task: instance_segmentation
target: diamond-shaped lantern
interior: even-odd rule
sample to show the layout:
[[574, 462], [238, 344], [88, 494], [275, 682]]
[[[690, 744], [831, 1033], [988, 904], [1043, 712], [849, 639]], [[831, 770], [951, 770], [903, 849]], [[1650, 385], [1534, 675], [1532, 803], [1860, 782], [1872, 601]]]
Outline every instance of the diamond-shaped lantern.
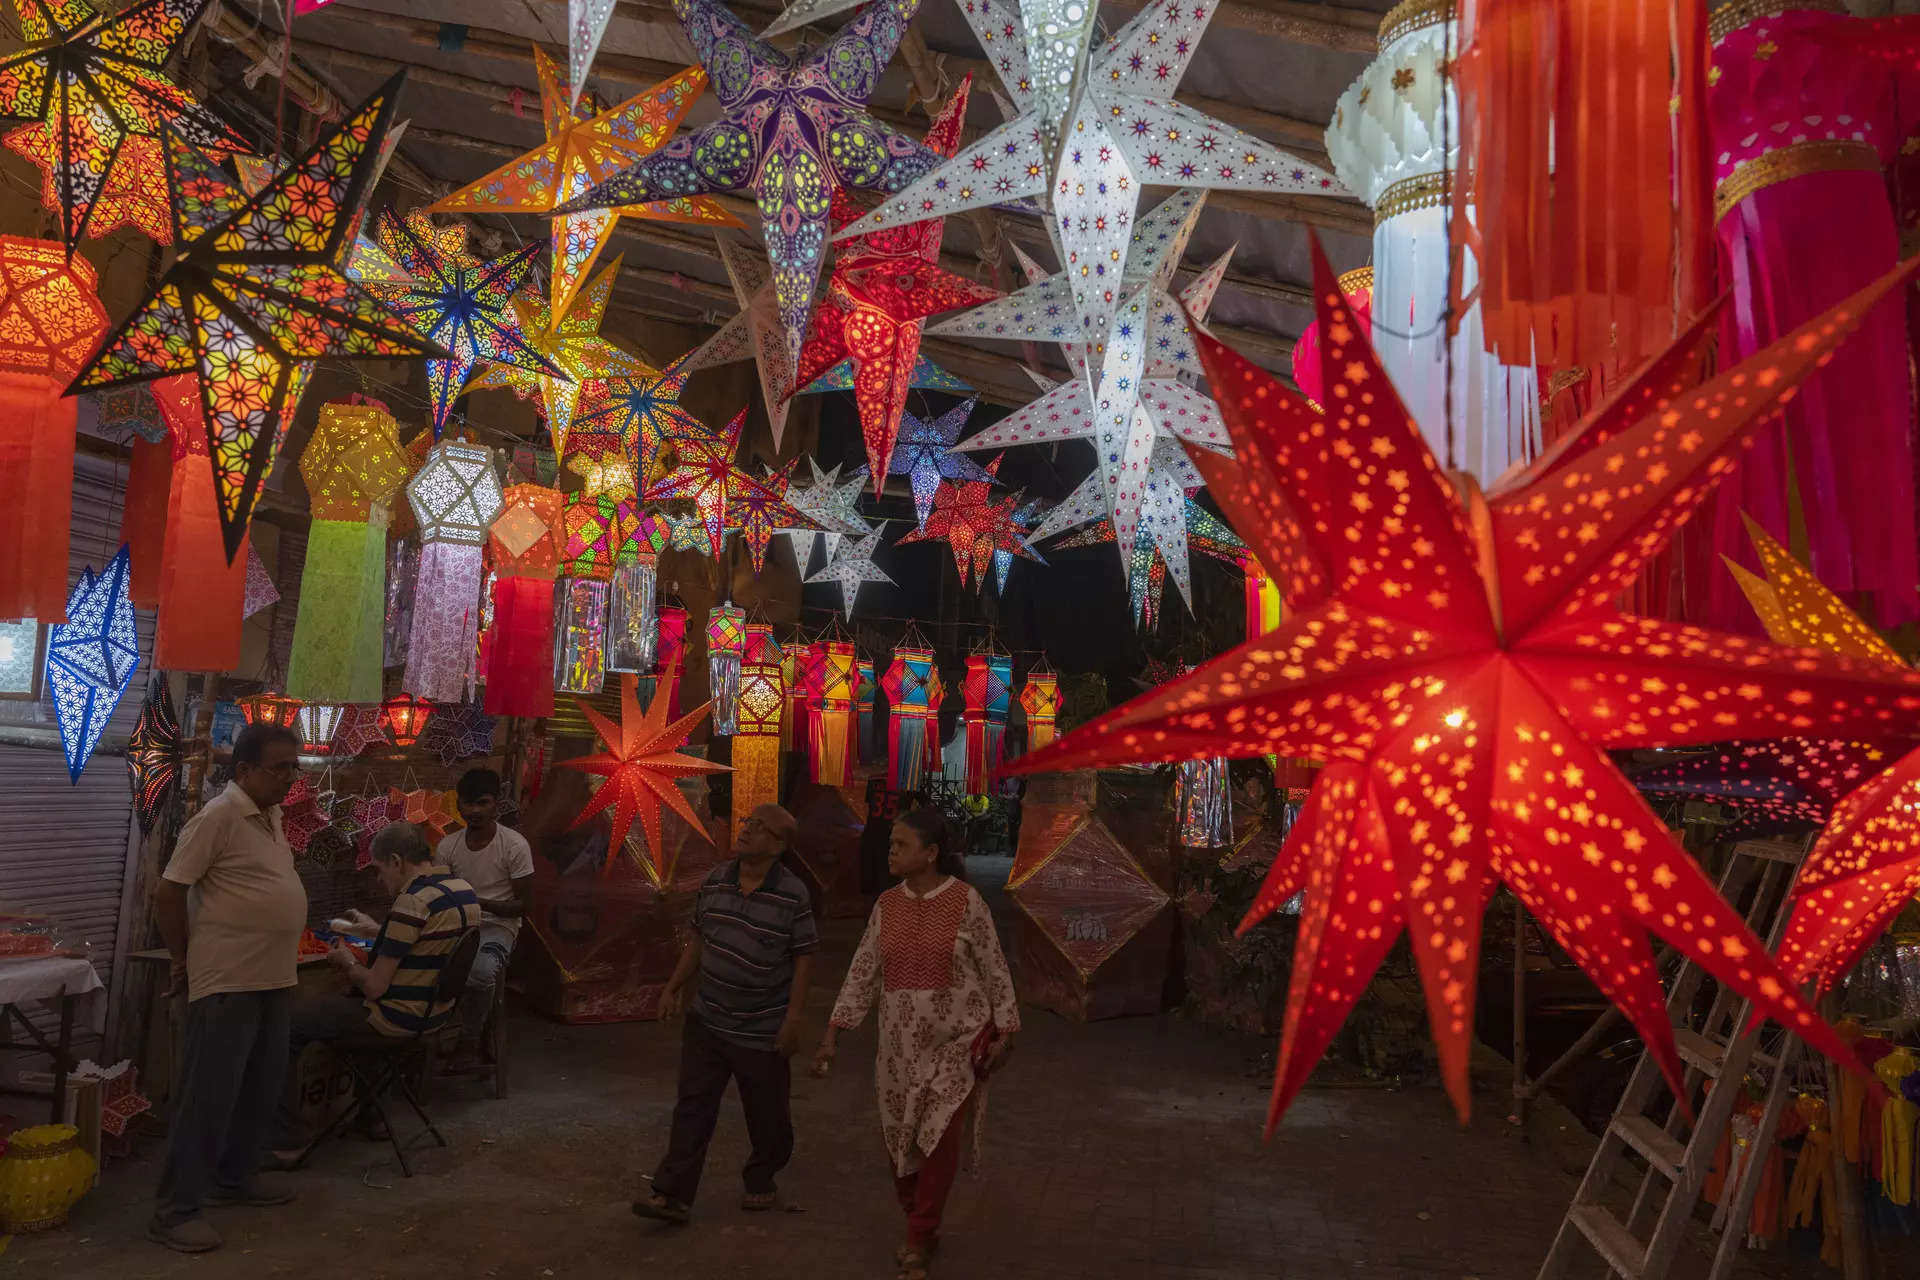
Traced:
[[494, 570], [502, 576], [553, 577], [558, 568], [563, 544], [562, 515], [563, 499], [558, 490], [534, 484], [516, 484], [504, 491], [504, 507], [491, 526], [489, 539]]
[[132, 606], [128, 594], [131, 556], [124, 545], [100, 575], [84, 569], [66, 604], [67, 621], [50, 629], [45, 669], [71, 779], [76, 782], [140, 661]]
[[491, 449], [462, 442], [442, 441], [429, 451], [420, 469], [406, 485], [409, 502], [425, 542], [447, 542], [477, 546], [485, 543], [489, 528], [503, 505], [503, 491], [493, 467]]

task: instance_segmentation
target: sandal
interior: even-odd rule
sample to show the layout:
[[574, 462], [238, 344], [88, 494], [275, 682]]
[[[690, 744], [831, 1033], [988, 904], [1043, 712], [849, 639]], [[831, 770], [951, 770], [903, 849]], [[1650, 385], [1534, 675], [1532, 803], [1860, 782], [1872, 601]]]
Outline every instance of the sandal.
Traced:
[[903, 1265], [908, 1255], [917, 1252], [925, 1254], [925, 1259], [929, 1261], [938, 1253], [940, 1240], [936, 1237], [918, 1250], [911, 1243], [903, 1243], [896, 1246], [895, 1255], [896, 1263]]
[[666, 1197], [656, 1191], [643, 1198], [632, 1201], [631, 1210], [636, 1216], [675, 1225], [686, 1225], [690, 1219], [690, 1208]]
[[777, 1207], [777, 1193], [773, 1192], [757, 1193], [748, 1192], [743, 1195], [741, 1203], [742, 1210], [746, 1212], [768, 1212]]
[[928, 1280], [929, 1251], [912, 1249], [903, 1247], [898, 1256], [899, 1268], [896, 1280]]

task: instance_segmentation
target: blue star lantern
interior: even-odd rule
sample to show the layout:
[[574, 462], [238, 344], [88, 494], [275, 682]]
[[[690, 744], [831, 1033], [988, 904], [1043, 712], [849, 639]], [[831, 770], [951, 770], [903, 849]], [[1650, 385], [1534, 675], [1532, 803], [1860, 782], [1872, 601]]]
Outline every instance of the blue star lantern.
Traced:
[[124, 545], [100, 576], [87, 567], [69, 595], [67, 621], [52, 627], [47, 645], [46, 675], [52, 695], [71, 781], [76, 783], [139, 663], [138, 639], [129, 594], [130, 550]]
[[927, 516], [932, 508], [935, 492], [943, 478], [955, 484], [983, 480], [994, 483], [994, 478], [971, 458], [951, 451], [977, 401], [971, 398], [935, 419], [927, 422], [906, 411], [902, 414], [898, 437], [889, 467], [889, 474], [910, 477], [919, 527], [924, 531]]

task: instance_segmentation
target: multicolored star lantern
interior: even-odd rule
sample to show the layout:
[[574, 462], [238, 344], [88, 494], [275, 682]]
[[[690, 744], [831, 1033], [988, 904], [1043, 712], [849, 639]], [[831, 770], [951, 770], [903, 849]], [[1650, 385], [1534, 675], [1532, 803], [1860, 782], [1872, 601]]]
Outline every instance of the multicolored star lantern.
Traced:
[[[1189, 575], [1189, 552], [1199, 551], [1230, 564], [1241, 564], [1247, 552], [1245, 545], [1221, 520], [1176, 487], [1161, 490], [1182, 508], [1181, 535], [1164, 545], [1155, 537], [1160, 520], [1143, 520], [1138, 530], [1128, 577], [1131, 608], [1137, 627], [1153, 629], [1160, 615], [1164, 588], [1171, 567], [1178, 564], [1177, 584]], [[1102, 517], [1052, 546], [1053, 551], [1112, 543], [1115, 539], [1111, 521]], [[1158, 492], [1154, 501], [1163, 500]]]
[[718, 251], [741, 311], [684, 359], [687, 373], [753, 358], [776, 449], [780, 448], [789, 409], [794, 365], [766, 260], [747, 247], [724, 237], [715, 237]]
[[1021, 503], [1018, 494], [995, 499], [990, 494], [1002, 458], [997, 457], [983, 469], [984, 479], [957, 484], [942, 481], [935, 492], [932, 507], [921, 527], [900, 537], [896, 545], [939, 539], [948, 540], [963, 586], [975, 585], [974, 574], [979, 574], [979, 586], [984, 586], [995, 551], [1004, 551], [1029, 559], [1038, 559], [1015, 523], [1014, 516]]
[[[997, 298], [1001, 292], [945, 270], [938, 265], [944, 222], [938, 219], [863, 236], [841, 245], [827, 287], [825, 305], [815, 308], [812, 328], [797, 360], [794, 383], [805, 386], [842, 362], [851, 361], [867, 457], [877, 495], [887, 475], [899, 423], [919, 357], [922, 323], [928, 316]], [[958, 147], [972, 81], [969, 74], [930, 126], [925, 145], [938, 156], [950, 157]], [[840, 228], [863, 213], [843, 189], [833, 192], [832, 220]]]
[[690, 373], [688, 352], [652, 376], [608, 378], [587, 388], [577, 413], [572, 438], [577, 449], [589, 450], [597, 446], [589, 442], [602, 440], [636, 460], [643, 485], [659, 469], [662, 450], [668, 443], [699, 439], [710, 434], [710, 429], [680, 406], [679, 399]]
[[958, 435], [976, 405], [976, 399], [970, 399], [929, 421], [903, 411], [889, 474], [907, 476], [913, 493], [918, 525], [923, 531], [941, 482], [949, 481], [956, 485], [985, 480], [992, 482], [990, 473], [973, 460], [952, 450]]
[[173, 796], [179, 779], [182, 759], [182, 734], [173, 707], [169, 685], [165, 678], [150, 681], [142, 711], [128, 740], [126, 757], [136, 812], [143, 835], [150, 833]]
[[838, 555], [830, 555], [828, 564], [819, 572], [805, 579], [807, 583], [838, 583], [841, 592], [843, 616], [850, 618], [859, 588], [866, 582], [880, 582], [892, 585], [894, 581], [873, 562], [872, 556], [880, 544], [881, 530], [875, 530], [851, 542], [843, 544]]
[[124, 545], [99, 575], [84, 567], [67, 600], [66, 621], [50, 627], [46, 644], [45, 675], [56, 716], [71, 781], [76, 783], [141, 659], [129, 591], [130, 550]]
[[788, 501], [792, 474], [798, 462], [797, 458], [762, 479], [757, 479], [737, 469], [729, 476], [726, 499], [726, 517], [730, 525], [737, 526], [748, 547], [754, 575], [763, 572], [767, 548], [775, 531], [806, 527], [811, 521]]
[[[1034, 526], [1046, 505], [1043, 499], [1033, 499], [1016, 509], [1011, 516], [1012, 527], [1023, 539], [1036, 562], [1046, 564], [1045, 559], [1032, 547]], [[997, 594], [1004, 595], [1013, 560], [1013, 553], [996, 548], [992, 556], [992, 570]]]
[[556, 324], [552, 322], [547, 301], [537, 294], [524, 292], [515, 296], [528, 345], [562, 374], [557, 376], [519, 365], [492, 362], [468, 384], [474, 389], [509, 389], [522, 398], [539, 397], [556, 453], [564, 458], [578, 403], [589, 386], [613, 378], [643, 378], [658, 372], [599, 335], [622, 259], [616, 256], [586, 287], [573, 294], [570, 311]]
[[[162, 70], [195, 26], [210, 0], [142, 0], [107, 18], [84, 0], [14, 0], [26, 49], [0, 59], [0, 116], [37, 119], [46, 129], [32, 158], [48, 172], [48, 184], [70, 254], [88, 233], [98, 205], [115, 202], [108, 188], [124, 192], [150, 189], [161, 151], [157, 140], [171, 138], [213, 159], [247, 148], [246, 140], [164, 75]], [[115, 173], [123, 167], [147, 166], [145, 174]], [[127, 147], [131, 139], [148, 139], [147, 146]], [[106, 217], [125, 213], [125, 204]]]
[[420, 211], [401, 216], [388, 207], [379, 213], [375, 231], [381, 248], [414, 278], [409, 283], [366, 282], [365, 287], [381, 296], [401, 319], [424, 337], [445, 347], [451, 357], [429, 361], [428, 372], [434, 439], [440, 436], [453, 401], [462, 393], [477, 364], [484, 362], [503, 363], [549, 377], [566, 378], [565, 372], [537, 348], [525, 330], [513, 297], [527, 278], [544, 243], [537, 240], [493, 262], [482, 263], [464, 249], [466, 223], [439, 229]]
[[723, 118], [678, 139], [556, 210], [563, 214], [712, 192], [751, 194], [759, 205], [789, 359], [796, 361], [805, 336], [827, 235], [831, 194], [840, 187], [894, 193], [933, 169], [938, 158], [917, 141], [873, 119], [865, 106], [919, 6], [919, 0], [884, 0], [870, 5], [803, 61], [759, 39], [717, 0], [674, 0], [673, 8], [708, 75]]
[[[118, 160], [108, 170], [105, 180], [90, 204], [82, 235], [91, 239], [103, 238], [122, 228], [135, 229], [160, 244], [172, 244], [173, 236], [163, 144], [155, 137], [131, 136], [124, 138]], [[9, 149], [34, 163], [42, 172], [41, 198], [43, 206], [51, 213], [63, 212], [56, 176], [57, 156], [49, 126], [36, 122], [6, 132], [4, 143]]]
[[[1138, 199], [1147, 184], [1284, 193], [1345, 194], [1337, 179], [1312, 164], [1172, 100], [1219, 0], [1153, 3], [1140, 11], [1104, 44], [1082, 59], [1097, 8], [1080, 0], [1025, 0], [1018, 13], [998, 0], [971, 0], [961, 12], [993, 55], [1006, 92], [1022, 111], [840, 233], [840, 238], [1029, 197], [1041, 197], [1076, 309], [1076, 333], [1093, 336], [1087, 367], [1089, 391], [1100, 388], [1112, 349], [1103, 342], [1123, 308], [1122, 291], [1114, 287], [1114, 265], [1123, 265]], [[1024, 56], [1009, 36], [1024, 26]]]
[[416, 359], [439, 355], [438, 348], [393, 321], [377, 298], [342, 272], [355, 226], [376, 182], [402, 76], [395, 76], [253, 194], [244, 198], [220, 180], [206, 160], [172, 141], [170, 175], [177, 248], [175, 259], [151, 295], [109, 337], [69, 390], [95, 390], [192, 371], [198, 379], [227, 555], [233, 558], [245, 536], [253, 505], [315, 362]]
[[[533, 51], [547, 142], [433, 204], [428, 212], [546, 213], [664, 145], [706, 85], [706, 72], [691, 67], [595, 116], [591, 97], [581, 102], [582, 67], [563, 83], [558, 67], [539, 45]], [[554, 218], [548, 315], [565, 318], [573, 311], [573, 301], [621, 217], [670, 222], [738, 226], [740, 222], [709, 198], [675, 198]]]
[[1403, 928], [1423, 979], [1444, 1081], [1464, 1118], [1482, 908], [1502, 880], [1635, 1024], [1678, 1091], [1681, 1067], [1646, 931], [1657, 933], [1818, 1050], [1839, 1058], [1844, 1048], [1608, 758], [1607, 750], [1784, 734], [1892, 733], [1920, 709], [1920, 674], [1619, 613], [1615, 601], [1735, 463], [1739, 447], [1884, 295], [1901, 287], [1920, 263], [1909, 264], [1700, 387], [1687, 372], [1713, 317], [1703, 318], [1537, 463], [1490, 494], [1453, 491], [1359, 330], [1316, 241], [1313, 260], [1328, 401], [1324, 418], [1226, 346], [1197, 333], [1201, 361], [1234, 437], [1235, 459], [1193, 455], [1223, 509], [1283, 587], [1289, 612], [1280, 626], [1014, 763], [1012, 773], [1273, 753], [1324, 765], [1246, 924], [1306, 891], [1269, 1124], [1276, 1122]]
[[[923, 355], [916, 357], [908, 382], [909, 389], [932, 390], [963, 396], [972, 391], [972, 387], [953, 374], [937, 366]], [[852, 391], [855, 387], [854, 366], [850, 357], [822, 374], [812, 382], [799, 389], [795, 394], [817, 394], [832, 391]]]
[[710, 556], [718, 560], [727, 526], [727, 504], [734, 476], [740, 473], [733, 462], [747, 410], [744, 406], [720, 432], [704, 431], [699, 437], [679, 443], [679, 466], [644, 492], [643, 496], [648, 502], [682, 499], [692, 501], [707, 535]]
[[643, 714], [637, 699], [637, 676], [621, 674], [621, 723], [617, 726], [584, 701], [578, 704], [607, 750], [597, 754], [559, 762], [559, 767], [582, 770], [606, 779], [571, 825], [575, 829], [612, 806], [608, 866], [624, 844], [629, 827], [638, 818], [656, 869], [665, 875], [666, 852], [661, 841], [660, 806], [668, 805], [704, 840], [706, 829], [676, 785], [677, 779], [729, 771], [729, 766], [676, 752], [711, 708], [710, 701], [669, 723], [666, 716], [673, 701], [674, 675], [667, 675]]

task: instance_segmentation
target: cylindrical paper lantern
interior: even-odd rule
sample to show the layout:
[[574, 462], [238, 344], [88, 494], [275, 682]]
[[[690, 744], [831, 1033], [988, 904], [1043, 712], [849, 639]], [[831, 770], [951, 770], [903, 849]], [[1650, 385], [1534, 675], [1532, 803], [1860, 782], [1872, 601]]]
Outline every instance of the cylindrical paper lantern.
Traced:
[[120, 542], [130, 550], [129, 599], [135, 606], [154, 610], [158, 606], [164, 545], [171, 498], [171, 473], [173, 466], [173, 444], [165, 434], [158, 442], [139, 437], [132, 441], [126, 492], [124, 496]]
[[1021, 691], [1020, 702], [1027, 721], [1026, 751], [1033, 752], [1049, 744], [1055, 739], [1057, 718], [1061, 702], [1057, 676], [1049, 669], [1037, 669], [1030, 672]]
[[[154, 644], [154, 667], [165, 670], [231, 672], [239, 666], [248, 556], [246, 539], [230, 562], [227, 557], [215, 483], [206, 447], [197, 391], [190, 379], [160, 379], [155, 385], [164, 413], [177, 424], [184, 407], [190, 404], [194, 423], [176, 432], [176, 442], [196, 451], [176, 454], [170, 477], [169, 517], [162, 549], [158, 608]], [[191, 397], [167, 395], [167, 383], [185, 381]]]
[[485, 710], [488, 715], [545, 716], [553, 713], [556, 613], [554, 579], [562, 554], [562, 496], [557, 490], [534, 484], [517, 484], [504, 491], [502, 511], [489, 529], [489, 548], [495, 572], [484, 654]]
[[678, 696], [684, 659], [685, 638], [689, 620], [687, 609], [678, 605], [665, 605], [659, 609], [658, 638], [655, 671], [655, 681], [665, 681], [669, 696], [667, 711], [669, 720], [678, 717]]
[[993, 775], [1000, 765], [1002, 745], [1010, 703], [1011, 659], [1005, 654], [983, 653], [967, 657], [963, 691], [965, 702], [966, 755], [966, 788], [969, 795], [986, 795]]
[[571, 693], [591, 694], [600, 692], [605, 682], [606, 626], [608, 603], [608, 583], [594, 578], [569, 578], [560, 580], [555, 589], [555, 611], [552, 679], [555, 689]]
[[852, 641], [826, 640], [817, 643], [819, 679], [819, 711], [811, 726], [810, 754], [814, 782], [836, 787], [847, 785], [849, 774], [854, 702], [856, 653]]
[[786, 699], [782, 672], [778, 662], [746, 662], [740, 672], [735, 734], [731, 747], [731, 810], [733, 833], [737, 839], [741, 823], [758, 805], [778, 802], [780, 786], [780, 735]]
[[402, 689], [431, 701], [462, 702], [474, 658], [484, 566], [482, 547], [504, 501], [489, 449], [461, 442], [443, 441], [433, 447], [407, 487], [410, 505], [421, 529], [422, 547]]
[[894, 791], [918, 790], [922, 783], [928, 739], [938, 735], [931, 733], [932, 714], [938, 706], [930, 706], [930, 688], [935, 680], [933, 651], [904, 645], [894, 650], [894, 660], [882, 677], [882, 687], [889, 701], [888, 787]]
[[646, 552], [618, 561], [613, 568], [608, 626], [608, 671], [639, 673], [651, 671], [655, 661], [658, 637], [657, 590], [658, 565], [656, 554]]
[[712, 728], [715, 735], [730, 736], [735, 732], [740, 673], [745, 641], [745, 611], [728, 601], [711, 609], [706, 628], [710, 682], [710, 695], [713, 701]]

